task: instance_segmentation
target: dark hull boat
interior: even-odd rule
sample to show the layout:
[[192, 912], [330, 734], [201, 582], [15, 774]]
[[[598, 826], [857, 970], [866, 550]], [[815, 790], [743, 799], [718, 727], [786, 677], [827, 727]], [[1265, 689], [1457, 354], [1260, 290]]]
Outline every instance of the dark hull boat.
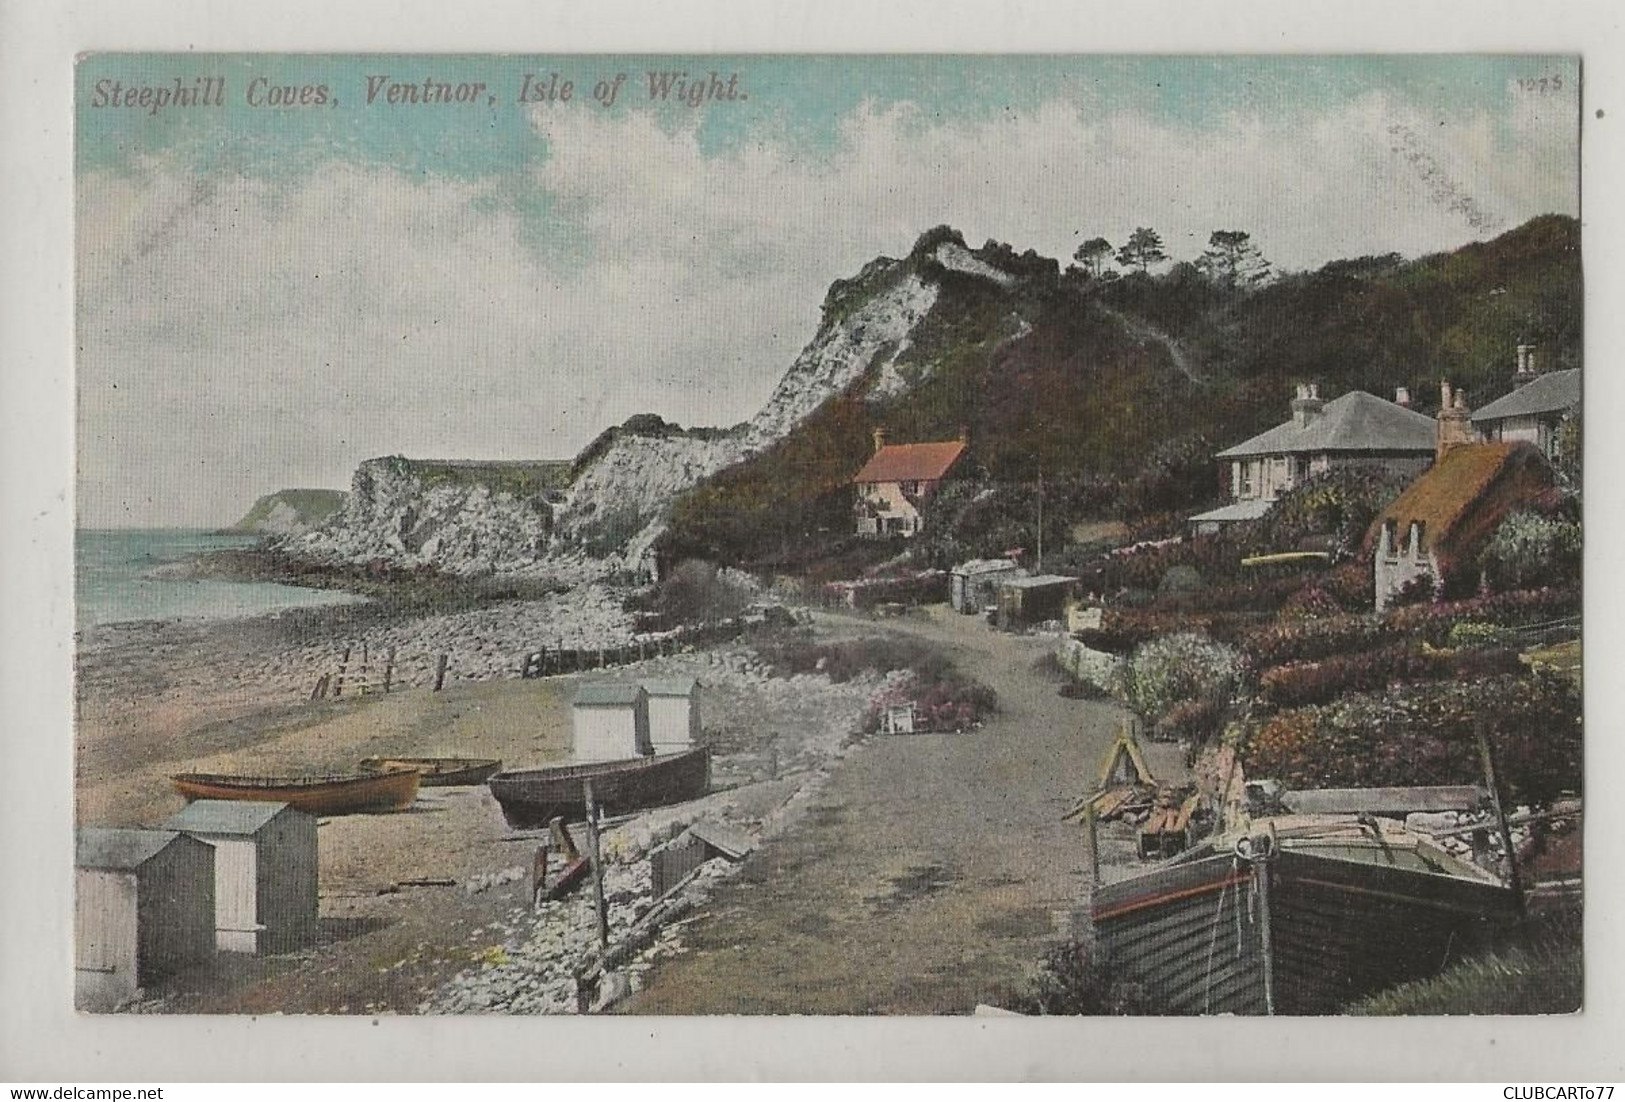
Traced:
[[1170, 1013], [1329, 1014], [1360, 997], [1404, 981], [1428, 976], [1486, 943], [1513, 920], [1516, 908], [1513, 892], [1493, 876], [1408, 832], [1376, 829], [1360, 824], [1304, 824], [1282, 818], [1242, 839], [1215, 840], [1152, 871], [1096, 888], [1090, 905], [1097, 949], [1109, 965], [1138, 980]]
[[363, 771], [376, 774], [411, 770], [420, 773], [422, 787], [441, 787], [481, 785], [501, 769], [502, 761], [495, 759], [380, 757], [369, 757], [358, 763]]
[[171, 777], [174, 788], [188, 800], [207, 799], [282, 802], [313, 815], [338, 815], [347, 813], [404, 810], [414, 802], [420, 783], [420, 774], [412, 770], [372, 774], [272, 777], [208, 774], [181, 774]]
[[591, 780], [594, 798], [605, 816], [700, 797], [709, 789], [709, 750], [700, 748], [679, 753], [617, 761], [585, 763], [549, 768], [501, 771], [487, 781], [509, 825], [517, 829], [532, 829], [545, 826], [554, 816], [577, 822], [585, 818], [583, 783]]

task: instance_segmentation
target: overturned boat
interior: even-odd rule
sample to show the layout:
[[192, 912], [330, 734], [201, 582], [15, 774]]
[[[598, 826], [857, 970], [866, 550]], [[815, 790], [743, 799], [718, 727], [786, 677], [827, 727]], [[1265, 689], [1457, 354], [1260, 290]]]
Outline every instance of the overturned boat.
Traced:
[[422, 775], [413, 769], [393, 772], [304, 776], [255, 776], [193, 773], [178, 774], [171, 777], [174, 789], [189, 801], [201, 799], [282, 802], [313, 815], [337, 815], [361, 812], [399, 811], [410, 807], [415, 800]]
[[520, 830], [545, 826], [554, 816], [577, 822], [585, 818], [584, 782], [591, 781], [594, 799], [603, 815], [611, 815], [697, 798], [709, 791], [709, 750], [703, 747], [681, 752], [621, 760], [573, 764], [564, 766], [497, 772], [487, 782], [509, 825]]
[[1361, 815], [1340, 821], [1288, 816], [1253, 824], [1246, 833], [1212, 838], [1156, 869], [1095, 888], [1090, 905], [1096, 951], [1110, 966], [1137, 981], [1171, 1013], [1328, 1014], [1373, 991], [1436, 973], [1446, 964], [1483, 947], [1516, 918], [1516, 895], [1498, 878], [1396, 824]]

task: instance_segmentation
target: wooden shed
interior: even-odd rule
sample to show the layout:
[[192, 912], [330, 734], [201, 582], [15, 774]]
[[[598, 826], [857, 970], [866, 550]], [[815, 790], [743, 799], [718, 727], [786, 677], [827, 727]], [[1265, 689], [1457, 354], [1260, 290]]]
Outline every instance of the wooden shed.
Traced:
[[649, 695], [641, 685], [630, 683], [601, 682], [584, 684], [578, 688], [572, 706], [573, 754], [577, 761], [600, 761], [623, 760], [651, 754]]
[[214, 850], [207, 844], [173, 831], [80, 827], [76, 840], [75, 907], [75, 1001], [79, 1010], [108, 1011], [136, 996], [138, 989], [158, 977], [211, 957], [214, 951]]
[[279, 802], [196, 800], [163, 824], [167, 830], [181, 831], [214, 847], [215, 940], [218, 950], [256, 954], [290, 950], [314, 940], [318, 924], [318, 849], [316, 817]]
[[954, 610], [966, 614], [976, 614], [995, 602], [996, 588], [1001, 579], [1015, 576], [1019, 568], [1009, 559], [969, 560], [956, 566], [950, 572], [951, 580], [950, 601]]
[[702, 725], [700, 684], [695, 678], [647, 680], [641, 684], [647, 694], [650, 738], [654, 754], [676, 753], [693, 748], [700, 740]]
[[1064, 620], [1066, 603], [1078, 580], [1072, 577], [1055, 575], [1036, 575], [1028, 577], [1000, 578], [997, 591], [997, 625], [1004, 630], [1018, 630], [1048, 621]]

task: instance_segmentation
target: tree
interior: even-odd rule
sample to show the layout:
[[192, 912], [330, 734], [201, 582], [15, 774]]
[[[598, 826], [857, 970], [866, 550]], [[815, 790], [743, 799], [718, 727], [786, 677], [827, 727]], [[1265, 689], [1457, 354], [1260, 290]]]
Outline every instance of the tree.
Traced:
[[1105, 271], [1105, 266], [1113, 256], [1114, 248], [1105, 237], [1096, 237], [1081, 244], [1074, 254], [1074, 259], [1088, 271], [1092, 278], [1100, 279]]
[[1143, 274], [1151, 265], [1162, 263], [1168, 259], [1160, 236], [1151, 228], [1141, 227], [1135, 229], [1128, 241], [1117, 253], [1117, 262], [1126, 267], [1138, 267]]
[[1199, 260], [1198, 265], [1211, 279], [1228, 289], [1255, 286], [1267, 279], [1270, 273], [1270, 264], [1252, 242], [1247, 232], [1236, 230], [1217, 230], [1211, 234], [1208, 247]]

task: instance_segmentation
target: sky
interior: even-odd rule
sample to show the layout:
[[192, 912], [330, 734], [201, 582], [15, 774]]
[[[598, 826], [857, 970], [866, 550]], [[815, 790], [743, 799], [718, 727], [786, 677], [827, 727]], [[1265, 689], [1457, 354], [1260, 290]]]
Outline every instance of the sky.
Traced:
[[[77, 65], [76, 202], [79, 524], [88, 527], [207, 527], [233, 522], [261, 494], [285, 487], [346, 487], [357, 463], [374, 455], [510, 459], [569, 457], [604, 428], [642, 411], [686, 424], [728, 425], [751, 417], [816, 328], [825, 289], [878, 255], [903, 256], [921, 231], [948, 222], [973, 245], [992, 238], [1062, 259], [1094, 235], [1120, 244], [1137, 225], [1157, 228], [1173, 258], [1195, 259], [1214, 229], [1243, 229], [1282, 270], [1374, 253], [1421, 255], [1496, 236], [1541, 213], [1578, 214], [1579, 68], [1576, 58], [1523, 55], [1364, 57], [603, 57], [91, 54]], [[733, 95], [696, 104], [651, 96], [649, 72], [677, 72]], [[221, 106], [114, 102], [136, 88], [192, 90], [217, 77]], [[431, 80], [470, 91], [464, 103], [388, 103], [388, 88]], [[527, 77], [573, 81], [571, 100], [519, 102]], [[272, 105], [273, 89], [307, 90], [305, 105]]]

